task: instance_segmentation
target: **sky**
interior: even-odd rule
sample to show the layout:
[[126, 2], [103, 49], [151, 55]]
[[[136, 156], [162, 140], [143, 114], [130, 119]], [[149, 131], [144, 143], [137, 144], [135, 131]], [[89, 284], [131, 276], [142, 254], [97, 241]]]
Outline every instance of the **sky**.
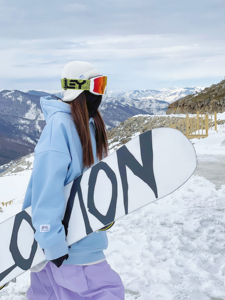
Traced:
[[190, 0], [186, 1], [176, 0], [87, 0], [83, 1], [61, 0], [40, 0], [36, 1], [24, 0], [0, 0], [0, 90], [7, 89], [30, 90], [60, 90], [61, 72], [66, 63], [76, 60], [91, 62], [102, 74], [108, 75], [108, 90], [123, 91], [138, 89], [156, 89], [182, 87], [209, 86], [225, 78], [225, 0]]

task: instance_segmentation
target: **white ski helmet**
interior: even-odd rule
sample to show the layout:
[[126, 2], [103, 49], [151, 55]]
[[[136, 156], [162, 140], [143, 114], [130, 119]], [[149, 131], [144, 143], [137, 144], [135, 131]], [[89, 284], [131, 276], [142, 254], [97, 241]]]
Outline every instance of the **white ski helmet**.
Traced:
[[[89, 79], [93, 77], [101, 75], [97, 69], [95, 69], [93, 65], [87, 62], [81, 61], [72, 61], [65, 65], [61, 75], [61, 79], [67, 78], [70, 79]], [[70, 89], [62, 91], [64, 92], [63, 101], [67, 102], [71, 102], [83, 92], [82, 90], [75, 90]]]

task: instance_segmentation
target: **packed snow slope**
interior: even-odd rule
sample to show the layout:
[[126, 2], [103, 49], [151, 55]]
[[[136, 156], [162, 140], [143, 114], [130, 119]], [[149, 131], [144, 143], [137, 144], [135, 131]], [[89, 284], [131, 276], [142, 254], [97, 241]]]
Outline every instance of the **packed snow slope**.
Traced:
[[[124, 283], [126, 292], [126, 300], [224, 300], [225, 290], [225, 175], [223, 171], [217, 175], [222, 179], [222, 184], [217, 186], [202, 176], [194, 174], [189, 181], [172, 194], [119, 220], [112, 229], [108, 231], [109, 247], [106, 253], [107, 259], [111, 265], [120, 275]], [[21, 210], [24, 195], [32, 170], [33, 155], [28, 155], [21, 160], [19, 165], [13, 165], [5, 172], [0, 175], [0, 196], [1, 202], [7, 202], [13, 199], [13, 205], [1, 206], [0, 223]], [[208, 138], [204, 139], [193, 140], [198, 157], [200, 166], [202, 162], [215, 161], [225, 156], [225, 124], [218, 125], [218, 132], [210, 131]], [[29, 286], [29, 271], [18, 278], [16, 283], [11, 283], [0, 292], [0, 300], [26, 300], [25, 294]], [[225, 119], [225, 114], [221, 114], [220, 119]]]

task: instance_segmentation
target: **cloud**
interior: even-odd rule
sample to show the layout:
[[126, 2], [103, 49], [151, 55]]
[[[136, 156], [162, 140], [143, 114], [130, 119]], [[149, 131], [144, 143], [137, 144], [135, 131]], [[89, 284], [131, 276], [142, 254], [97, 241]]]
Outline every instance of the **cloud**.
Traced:
[[68, 3], [70, 4], [64, 3], [66, 4], [62, 7], [62, 11], [73, 13], [77, 13], [82, 12], [87, 10], [89, 8], [86, 5], [77, 3]]
[[20, 0], [2, 0], [0, 15], [0, 88], [42, 89], [46, 83], [52, 89], [57, 89], [62, 68], [68, 62], [74, 60], [82, 60], [89, 61], [104, 73], [110, 75], [110, 89], [153, 88], [167, 87], [171, 85], [188, 84], [197, 85], [201, 82], [207, 83], [223, 77], [225, 66], [225, 47], [224, 34], [225, 20], [224, 16], [225, 10], [224, 0], [201, 0], [197, 1], [163, 0], [115, 0], [99, 1], [87, 0], [83, 2], [71, 0], [40, 1]]
[[149, 34], [175, 34], [179, 33], [205, 35], [214, 34], [223, 35], [224, 19], [224, 0], [191, 0], [187, 1], [173, 0], [170, 1], [166, 0], [109, 0], [105, 1], [95, 0], [87, 0], [83, 2], [71, 0], [51, 0], [47, 1], [41, 0], [37, 1], [23, 0], [2, 0], [0, 15], [0, 37], [6, 37], [23, 39], [68, 37], [73, 38], [93, 35], [106, 36], [110, 35]]

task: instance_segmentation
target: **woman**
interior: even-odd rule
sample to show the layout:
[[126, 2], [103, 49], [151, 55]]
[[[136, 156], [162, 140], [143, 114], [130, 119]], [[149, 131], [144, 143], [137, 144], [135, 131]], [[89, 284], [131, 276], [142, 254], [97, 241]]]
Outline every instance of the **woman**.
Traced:
[[67, 64], [63, 69], [61, 82], [64, 89], [64, 95], [63, 100], [54, 100], [50, 97], [41, 98], [41, 106], [47, 123], [35, 148], [35, 158], [32, 173], [25, 197], [23, 209], [31, 205], [32, 209], [32, 222], [36, 231], [35, 238], [44, 251], [46, 258], [46, 262], [38, 266], [31, 274], [31, 286], [27, 293], [28, 300], [67, 300], [71, 299], [106, 300], [113, 300], [124, 299], [124, 287], [118, 274], [112, 270], [106, 261], [103, 251], [108, 247], [108, 241], [105, 231], [98, 231], [77, 242], [68, 248], [66, 241], [65, 229], [62, 223], [66, 206], [64, 194], [64, 186], [78, 176], [85, 170], [107, 155], [107, 139], [105, 125], [98, 110], [106, 85], [106, 77], [102, 76], [92, 65], [86, 62], [75, 61]]

